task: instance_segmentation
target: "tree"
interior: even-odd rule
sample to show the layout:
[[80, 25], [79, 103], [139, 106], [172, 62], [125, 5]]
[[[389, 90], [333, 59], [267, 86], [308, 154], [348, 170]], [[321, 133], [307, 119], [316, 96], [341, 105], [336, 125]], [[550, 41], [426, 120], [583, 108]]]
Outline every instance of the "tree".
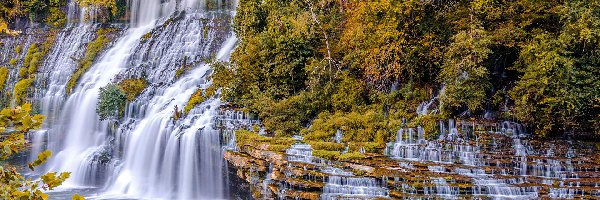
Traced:
[[466, 106], [469, 111], [477, 111], [483, 108], [486, 98], [486, 91], [490, 86], [487, 69], [483, 64], [484, 62], [492, 52], [488, 47], [491, 42], [487, 37], [485, 31], [479, 28], [475, 28], [470, 30], [457, 33], [453, 38], [453, 43], [448, 47], [440, 75], [440, 80], [445, 85], [440, 95], [440, 100], [442, 103], [442, 110], [451, 112], [455, 110]]

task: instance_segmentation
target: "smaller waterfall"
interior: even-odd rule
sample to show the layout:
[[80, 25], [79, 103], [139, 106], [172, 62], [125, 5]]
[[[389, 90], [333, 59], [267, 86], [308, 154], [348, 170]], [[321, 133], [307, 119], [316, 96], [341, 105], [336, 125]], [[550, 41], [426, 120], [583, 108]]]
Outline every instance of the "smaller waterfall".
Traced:
[[309, 163], [313, 163], [314, 157], [312, 154], [313, 149], [312, 149], [310, 145], [306, 144], [305, 144], [300, 143], [292, 145], [289, 149], [286, 150], [287, 158], [288, 161], [299, 162]]
[[343, 176], [329, 176], [323, 189], [323, 194], [321, 195], [321, 199], [328, 199], [349, 198], [358, 197], [363, 198], [388, 197], [388, 189], [381, 187], [381, 184], [376, 179], [372, 178], [361, 177]]

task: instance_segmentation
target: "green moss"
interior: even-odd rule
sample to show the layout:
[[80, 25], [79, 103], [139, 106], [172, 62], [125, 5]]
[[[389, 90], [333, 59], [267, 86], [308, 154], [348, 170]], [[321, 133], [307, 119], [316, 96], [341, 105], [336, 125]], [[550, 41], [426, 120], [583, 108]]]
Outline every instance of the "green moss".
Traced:
[[66, 87], [66, 93], [69, 95], [71, 91], [76, 85], [79, 80], [89, 69], [92, 66], [93, 62], [101, 51], [104, 50], [110, 41], [107, 35], [108, 34], [115, 31], [115, 29], [109, 28], [103, 28], [96, 32], [97, 36], [96, 39], [89, 43], [88, 43], [87, 47], [86, 52], [83, 59], [78, 62], [78, 67], [73, 74], [69, 80]]
[[0, 67], [0, 91], [4, 90], [5, 84], [8, 78], [9, 72], [8, 68], [4, 67]]
[[348, 113], [338, 112], [332, 115], [328, 113], [321, 113], [313, 122], [312, 126], [303, 130], [305, 136], [305, 140], [310, 141], [322, 141], [324, 142], [331, 141], [337, 130], [342, 130], [344, 133], [343, 142], [374, 142], [380, 144], [386, 143], [392, 132], [393, 132], [398, 128], [395, 122], [392, 122], [384, 117], [383, 113], [370, 109], [362, 112], [356, 111]]
[[29, 88], [35, 80], [35, 78], [27, 78], [29, 79], [25, 79], [21, 80], [15, 84], [14, 88], [14, 92], [13, 95], [17, 104], [21, 104], [25, 102], [26, 100], [28, 87]]
[[295, 141], [293, 138], [278, 137], [268, 137], [262, 136], [254, 132], [246, 130], [241, 129], [236, 131], [236, 141], [239, 146], [250, 146], [257, 147], [261, 145], [268, 145], [268, 150], [273, 151], [281, 152], [290, 147]]
[[176, 79], [180, 77], [182, 75], [188, 70], [192, 67], [188, 65], [187, 60], [189, 58], [185, 57], [184, 58], [183, 62], [180, 67], [180, 68], [177, 69], [175, 76]]
[[33, 55], [39, 51], [38, 46], [38, 45], [34, 43], [28, 49], [24, 59], [24, 65], [28, 67], [33, 57]]
[[342, 151], [345, 149], [346, 145], [332, 142], [327, 142], [311, 141], [307, 141], [307, 144], [311, 145], [311, 146], [314, 150], [318, 150], [337, 151]]
[[26, 78], [28, 75], [28, 68], [23, 68], [25, 67], [19, 69], [19, 76], [22, 78]]
[[147, 40], [151, 38], [152, 36], [152, 32], [149, 32], [147, 33], [142, 36], [142, 40]]
[[363, 170], [357, 169], [353, 169], [352, 171], [355, 175], [360, 176], [366, 176], [364, 175], [368, 174], [368, 172]]
[[15, 50], [17, 55], [21, 53], [23, 48], [23, 46], [21, 45], [17, 45], [16, 50]]
[[360, 159], [365, 158], [365, 155], [359, 152], [350, 152], [342, 154], [337, 158], [342, 161], [346, 161]]
[[338, 160], [338, 159], [341, 154], [341, 152], [337, 151], [318, 150], [317, 150], [314, 150], [313, 152], [313, 156], [326, 159], [329, 160]]
[[132, 101], [136, 98], [147, 88], [148, 84], [148, 82], [144, 79], [129, 79], [127, 80], [121, 81], [118, 85], [119, 88], [126, 94], [127, 98], [128, 101]]
[[16, 66], [18, 61], [18, 59], [14, 58], [12, 59], [10, 59], [9, 64], [13, 66]]
[[199, 88], [190, 98], [187, 103], [184, 109], [185, 114], [188, 114], [191, 109], [192, 109], [199, 104], [200, 104], [205, 101], [205, 99], [203, 95], [203, 91], [202, 88]]
[[208, 97], [214, 97], [212, 96], [216, 95], [216, 91], [217, 91], [216, 87], [213, 87], [212, 85], [210, 86], [207, 88], [206, 87], [205, 96]]
[[35, 52], [32, 57], [30, 63], [29, 61], [28, 72], [30, 74], [34, 74], [37, 72], [38, 68], [39, 65], [43, 56], [44, 56], [42, 52]]

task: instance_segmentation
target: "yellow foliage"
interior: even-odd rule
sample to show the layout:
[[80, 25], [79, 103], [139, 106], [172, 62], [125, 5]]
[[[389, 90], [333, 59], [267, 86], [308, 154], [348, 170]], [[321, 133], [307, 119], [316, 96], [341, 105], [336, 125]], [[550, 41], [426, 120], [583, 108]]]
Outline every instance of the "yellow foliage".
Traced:
[[190, 98], [184, 109], [185, 114], [188, 114], [190, 110], [194, 108], [197, 105], [203, 102], [204, 102], [205, 99], [203, 95], [203, 89], [201, 88], [199, 88]]

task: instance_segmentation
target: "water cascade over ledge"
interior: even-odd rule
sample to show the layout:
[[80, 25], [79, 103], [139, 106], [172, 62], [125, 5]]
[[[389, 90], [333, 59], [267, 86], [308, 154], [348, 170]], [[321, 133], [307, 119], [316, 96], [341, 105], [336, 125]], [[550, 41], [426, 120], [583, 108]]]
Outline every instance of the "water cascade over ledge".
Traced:
[[[212, 124], [220, 104], [218, 100], [210, 99], [193, 109], [183, 118], [176, 120], [172, 119], [174, 107], [183, 108], [192, 94], [199, 88], [206, 88], [209, 84], [210, 65], [202, 61], [212, 55], [226, 62], [237, 41], [230, 28], [232, 10], [207, 8], [204, 0], [135, 0], [130, 3], [131, 19], [129, 26], [96, 60], [90, 69], [81, 78], [71, 95], [65, 97], [65, 88], [69, 76], [78, 65], [71, 57], [81, 57], [83, 47], [91, 40], [97, 27], [84, 23], [76, 24], [74, 19], [75, 11], [69, 11], [69, 31], [63, 31], [58, 35], [56, 43], [43, 67], [49, 73], [41, 75], [47, 88], [35, 95], [41, 100], [42, 113], [48, 116], [44, 130], [33, 134], [33, 155], [42, 150], [46, 139], [48, 148], [56, 154], [45, 167], [46, 171], [71, 172], [71, 177], [60, 187], [65, 188], [100, 188], [99, 193], [91, 198], [127, 198], [204, 199], [224, 198], [223, 160], [220, 136]], [[114, 123], [99, 120], [96, 110], [100, 88], [120, 80], [133, 77], [147, 79], [149, 86], [135, 101], [129, 103], [124, 118], [117, 128]], [[180, 76], [175, 74], [181, 65], [189, 65], [191, 69]], [[216, 8], [228, 7], [219, 3]], [[70, 2], [69, 8], [77, 7]]]

